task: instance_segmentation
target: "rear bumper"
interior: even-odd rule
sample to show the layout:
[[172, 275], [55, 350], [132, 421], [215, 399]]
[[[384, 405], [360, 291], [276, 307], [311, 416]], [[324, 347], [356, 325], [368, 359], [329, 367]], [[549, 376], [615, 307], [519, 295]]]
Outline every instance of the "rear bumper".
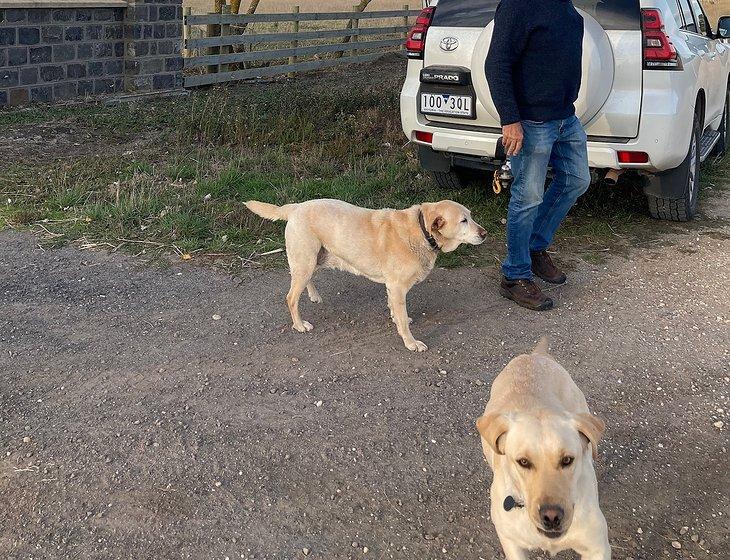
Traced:
[[[503, 151], [501, 147], [501, 134], [492, 132], [477, 132], [445, 129], [421, 124], [409, 137], [413, 143], [429, 147], [438, 152], [443, 152], [456, 155], [461, 154], [482, 158], [486, 160], [500, 160], [504, 158]], [[651, 172], [659, 170], [654, 162], [656, 160], [649, 151], [634, 139], [626, 142], [598, 142], [589, 140], [587, 144], [589, 164], [591, 168], [604, 169], [643, 169]], [[643, 164], [623, 164], [618, 162], [618, 151], [644, 151], [649, 153], [649, 163]], [[414, 135], [416, 130], [433, 133], [433, 139], [430, 144], [416, 140]]]
[[[693, 92], [687, 88], [678, 94], [677, 84], [665, 83], [673, 79], [669, 72], [660, 73], [654, 72], [652, 76], [645, 78], [644, 104], [637, 138], [597, 138], [589, 136], [587, 145], [589, 165], [597, 169], [631, 169], [642, 170], [652, 173], [665, 171], [677, 167], [686, 156], [689, 145], [694, 108]], [[428, 121], [417, 109], [417, 85], [407, 80], [400, 97], [402, 126], [406, 137], [413, 143], [426, 145], [436, 151], [494, 159], [500, 159], [499, 147], [501, 134], [500, 129], [470, 126], [466, 121], [463, 126]], [[649, 162], [638, 164], [619, 163], [618, 151], [646, 152]], [[417, 141], [415, 137], [416, 130], [434, 134], [431, 144]], [[682, 104], [683, 99], [692, 100]]]
[[[620, 141], [591, 140], [590, 136], [587, 144], [588, 158], [590, 167], [598, 169], [634, 169], [655, 172], [663, 171], [678, 166], [686, 155], [687, 148], [682, 141], [675, 153], [670, 153], [668, 143], [642, 142], [639, 138]], [[497, 132], [481, 132], [448, 129], [421, 123], [407, 135], [413, 143], [427, 146], [436, 151], [454, 154], [461, 154], [483, 158], [490, 160], [503, 158], [501, 147], [501, 135]], [[627, 151], [646, 152], [649, 157], [648, 163], [636, 164], [620, 163], [618, 159], [618, 151]], [[415, 130], [433, 133], [433, 138], [431, 144], [415, 140]]]

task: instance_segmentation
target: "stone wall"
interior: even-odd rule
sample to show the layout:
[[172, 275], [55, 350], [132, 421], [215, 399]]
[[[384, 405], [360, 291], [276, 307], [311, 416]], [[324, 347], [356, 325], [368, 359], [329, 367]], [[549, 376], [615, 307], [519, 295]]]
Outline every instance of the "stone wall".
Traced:
[[182, 72], [183, 60], [181, 53], [183, 31], [182, 27], [183, 15], [182, 0], [138, 0], [129, 2], [129, 6], [126, 11], [125, 28], [126, 48], [125, 71], [125, 91], [154, 91], [183, 88]]
[[132, 1], [125, 7], [0, 8], [0, 105], [20, 105], [32, 102], [53, 102], [94, 95], [110, 95], [125, 92], [149, 92], [182, 88], [182, 11], [181, 0]]

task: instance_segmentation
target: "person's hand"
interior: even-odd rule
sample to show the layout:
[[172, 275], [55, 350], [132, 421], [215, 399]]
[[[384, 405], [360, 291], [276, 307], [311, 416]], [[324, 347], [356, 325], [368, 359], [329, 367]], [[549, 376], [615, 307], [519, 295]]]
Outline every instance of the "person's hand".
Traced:
[[520, 122], [509, 124], [502, 127], [502, 140], [507, 156], [513, 156], [518, 154], [522, 147], [523, 141], [523, 130]]

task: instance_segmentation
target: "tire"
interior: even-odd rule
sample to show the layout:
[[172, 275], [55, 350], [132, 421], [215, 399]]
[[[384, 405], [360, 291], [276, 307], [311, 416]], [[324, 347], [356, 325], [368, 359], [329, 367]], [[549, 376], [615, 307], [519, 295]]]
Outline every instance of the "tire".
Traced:
[[463, 171], [452, 167], [449, 171], [445, 172], [435, 171], [431, 171], [434, 181], [439, 188], [447, 190], [459, 190], [467, 186], [469, 182], [467, 174]]
[[726, 100], [721, 124], [718, 130], [720, 133], [720, 138], [717, 142], [710, 155], [713, 157], [721, 157], [725, 155], [728, 144], [728, 132], [730, 129], [730, 84], [728, 84], [728, 89], [726, 93]]
[[699, 114], [695, 112], [690, 143], [687, 156], [680, 166], [672, 170], [672, 181], [681, 182], [678, 189], [682, 194], [680, 198], [667, 198], [647, 194], [648, 203], [650, 215], [655, 219], [679, 222], [685, 222], [691, 220], [696, 212], [700, 180], [700, 147], [701, 127]]

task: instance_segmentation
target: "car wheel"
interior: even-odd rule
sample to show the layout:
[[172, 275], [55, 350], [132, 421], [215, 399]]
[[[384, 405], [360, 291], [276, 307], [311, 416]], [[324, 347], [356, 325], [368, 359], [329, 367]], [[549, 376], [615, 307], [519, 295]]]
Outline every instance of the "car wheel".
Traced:
[[683, 222], [691, 220], [694, 216], [696, 211], [700, 180], [700, 142], [701, 128], [699, 115], [695, 113], [690, 144], [686, 158], [674, 171], [672, 179], [681, 182], [678, 189], [683, 195], [679, 198], [667, 198], [651, 195], [647, 195], [650, 215], [656, 219]]
[[720, 137], [710, 155], [716, 157], [721, 157], [725, 155], [727, 149], [728, 139], [728, 132], [730, 129], [730, 83], [726, 94], [726, 101], [721, 124], [718, 130]]
[[469, 178], [466, 172], [457, 168], [452, 167], [449, 171], [445, 172], [436, 171], [432, 171], [434, 181], [438, 187], [448, 190], [458, 190], [466, 187], [469, 183]]

